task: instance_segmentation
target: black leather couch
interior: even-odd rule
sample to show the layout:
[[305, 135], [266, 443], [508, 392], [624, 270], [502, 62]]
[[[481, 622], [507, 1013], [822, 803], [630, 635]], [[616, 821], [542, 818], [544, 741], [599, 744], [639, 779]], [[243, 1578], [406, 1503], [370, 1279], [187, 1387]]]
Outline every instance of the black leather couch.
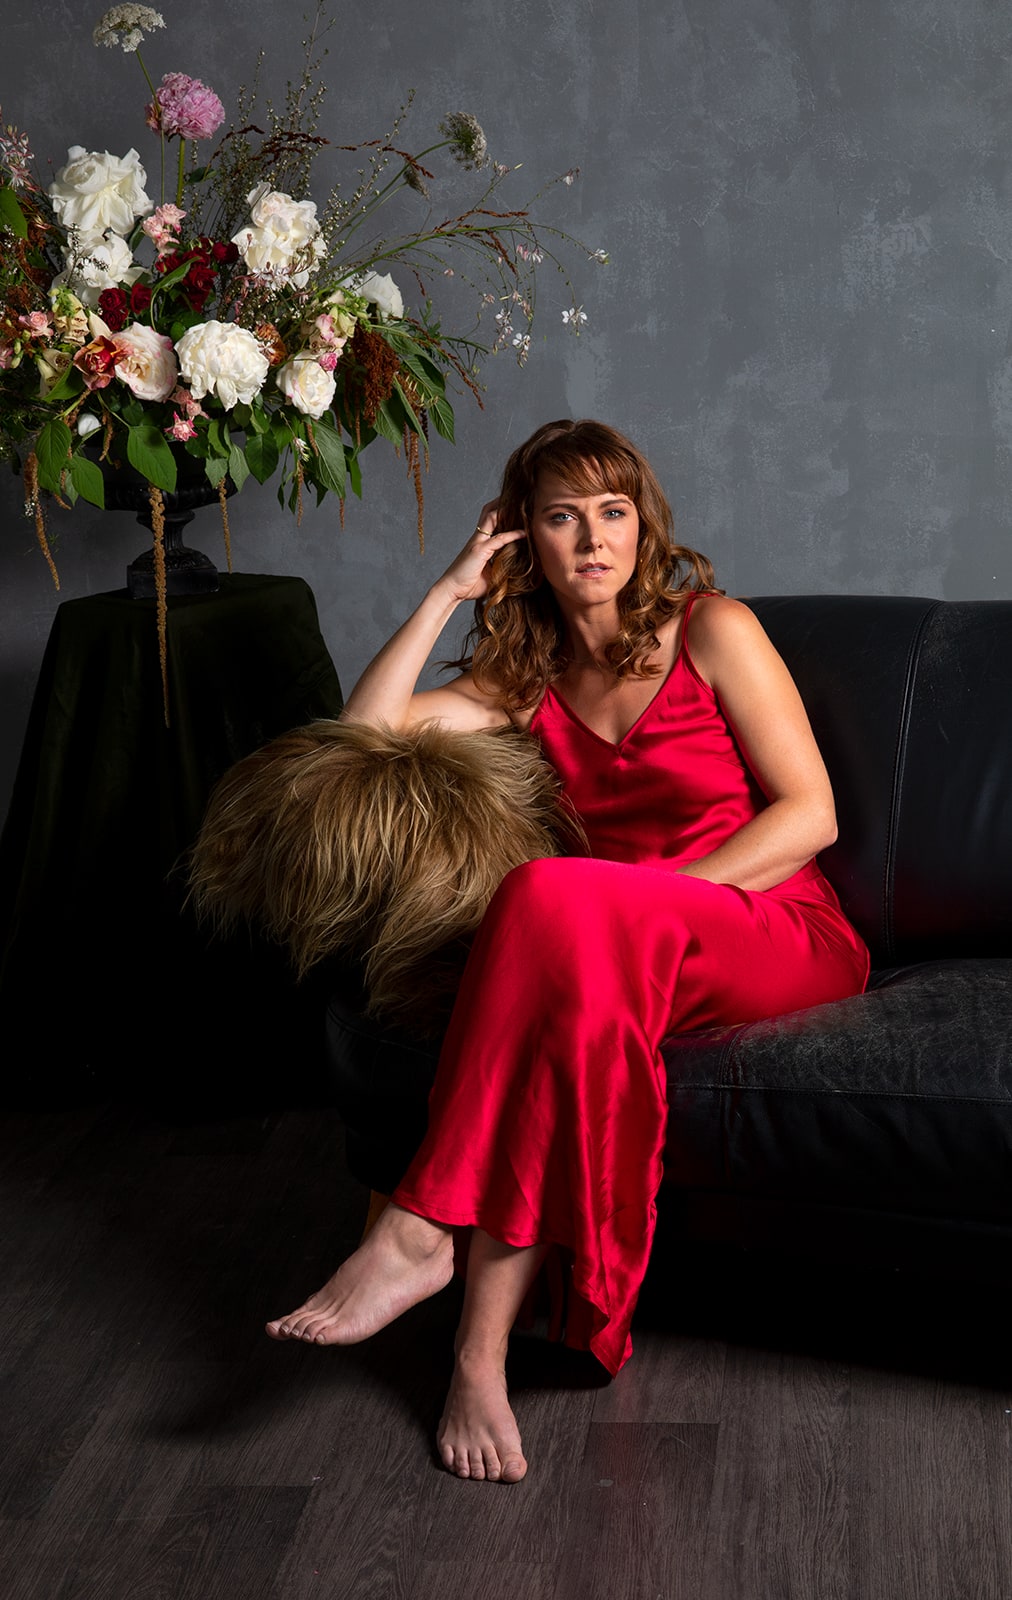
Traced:
[[[708, 1029], [666, 1040], [670, 1111], [661, 1225], [665, 1237], [847, 1255], [863, 1263], [956, 1268], [997, 1274], [1012, 1261], [1012, 602], [942, 602], [909, 598], [827, 596], [766, 598], [750, 601], [798, 682], [834, 785], [841, 833], [821, 863], [872, 952], [872, 981], [863, 996], [750, 1025]], [[407, 1037], [384, 1034], [338, 995], [328, 1009], [328, 1045], [353, 1173], [369, 1187], [389, 1192], [421, 1138], [435, 1053]]]

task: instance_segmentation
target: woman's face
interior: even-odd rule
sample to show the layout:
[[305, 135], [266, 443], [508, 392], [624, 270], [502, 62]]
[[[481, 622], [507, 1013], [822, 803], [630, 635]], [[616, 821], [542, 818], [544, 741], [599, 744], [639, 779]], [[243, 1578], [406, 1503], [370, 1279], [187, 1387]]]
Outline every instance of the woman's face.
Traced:
[[530, 535], [548, 583], [562, 603], [569, 601], [581, 607], [613, 602], [635, 572], [640, 519], [634, 502], [625, 495], [609, 491], [588, 495], [577, 494], [553, 473], [541, 473], [537, 480], [531, 517]]

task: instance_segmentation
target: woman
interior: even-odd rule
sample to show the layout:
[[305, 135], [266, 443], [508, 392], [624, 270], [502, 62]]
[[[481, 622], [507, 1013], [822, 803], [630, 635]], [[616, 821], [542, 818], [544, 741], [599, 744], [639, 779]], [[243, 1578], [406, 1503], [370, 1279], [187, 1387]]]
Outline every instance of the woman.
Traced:
[[[436, 1441], [443, 1465], [461, 1477], [516, 1482], [528, 1470], [505, 1384], [508, 1331], [551, 1244], [573, 1256], [566, 1341], [588, 1345], [613, 1375], [630, 1354], [629, 1325], [649, 1253], [666, 1125], [661, 1038], [675, 1029], [748, 1021], [857, 993], [866, 983], [868, 956], [812, 859], [837, 836], [832, 793], [801, 702], [787, 670], [749, 609], [716, 591], [709, 562], [672, 542], [670, 511], [648, 463], [624, 437], [600, 423], [562, 421], [541, 427], [507, 463], [499, 500], [486, 506], [465, 549], [363, 675], [346, 706], [346, 717], [402, 730], [430, 718], [459, 731], [518, 725], [536, 735], [586, 829], [592, 856], [534, 861], [510, 873], [493, 898], [474, 942], [441, 1056], [430, 1105], [429, 1132], [407, 1175], [366, 1240], [324, 1287], [295, 1312], [268, 1325], [271, 1336], [338, 1345], [362, 1340], [451, 1280], [454, 1229], [469, 1229], [465, 1296], [452, 1383]], [[447, 686], [417, 694], [418, 677], [446, 623], [464, 601], [478, 602], [472, 654]]]

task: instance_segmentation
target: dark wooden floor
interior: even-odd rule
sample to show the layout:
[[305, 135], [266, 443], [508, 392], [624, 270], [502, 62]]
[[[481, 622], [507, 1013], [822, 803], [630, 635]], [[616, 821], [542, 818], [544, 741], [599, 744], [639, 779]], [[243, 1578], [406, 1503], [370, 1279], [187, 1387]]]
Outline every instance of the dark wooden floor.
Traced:
[[341, 1167], [339, 1127], [330, 1111], [259, 1115], [186, 1127], [131, 1109], [102, 1108], [56, 1114], [10, 1113], [2, 1120], [2, 1344], [0, 1348], [0, 1594], [7, 1600], [395, 1600], [849, 1600], [1003, 1600], [1012, 1595], [1012, 1426], [1007, 1315], [986, 1291], [947, 1291], [898, 1278], [809, 1277], [756, 1266], [666, 1262], [645, 1297], [633, 1361], [611, 1386], [580, 1360], [525, 1336], [515, 1342], [513, 1390], [533, 1470], [519, 1487], [462, 1484], [440, 1472], [431, 1453], [455, 1311], [455, 1288], [357, 1350], [324, 1352], [271, 1344], [260, 1331], [264, 1317], [290, 1308], [355, 1241], [365, 1198]]

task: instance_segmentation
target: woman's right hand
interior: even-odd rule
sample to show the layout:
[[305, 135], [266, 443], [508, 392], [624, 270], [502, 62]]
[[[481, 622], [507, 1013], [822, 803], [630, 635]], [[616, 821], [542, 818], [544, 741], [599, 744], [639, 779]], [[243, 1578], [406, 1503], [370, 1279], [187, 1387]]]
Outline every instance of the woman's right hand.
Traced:
[[524, 530], [500, 530], [497, 526], [497, 501], [493, 500], [483, 507], [474, 531], [461, 552], [439, 580], [439, 586], [446, 588], [454, 601], [478, 600], [486, 595], [490, 586], [488, 568], [490, 561], [499, 550], [526, 537]]

